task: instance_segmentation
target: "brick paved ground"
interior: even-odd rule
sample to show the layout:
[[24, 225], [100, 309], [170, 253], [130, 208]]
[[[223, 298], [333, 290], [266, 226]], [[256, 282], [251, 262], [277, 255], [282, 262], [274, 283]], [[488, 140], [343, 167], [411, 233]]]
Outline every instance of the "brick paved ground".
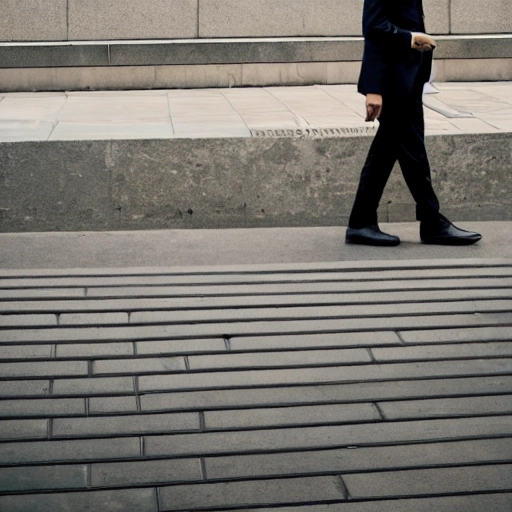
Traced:
[[201, 269], [187, 271], [154, 269], [57, 271], [5, 270], [0, 272], [0, 512], [112, 511], [137, 512], [244, 510], [292, 512], [483, 512], [510, 512], [512, 505], [512, 259], [305, 264]]

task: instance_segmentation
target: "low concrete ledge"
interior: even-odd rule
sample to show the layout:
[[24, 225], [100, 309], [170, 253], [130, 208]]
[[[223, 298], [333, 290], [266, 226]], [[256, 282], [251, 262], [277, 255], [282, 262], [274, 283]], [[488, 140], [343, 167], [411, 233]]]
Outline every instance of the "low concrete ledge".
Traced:
[[[317, 38], [305, 37], [301, 38], [217, 39], [188, 40], [123, 41], [42, 43], [0, 43], [0, 68], [31, 68], [139, 66], [182, 65], [206, 65], [257, 63], [340, 62], [361, 60], [363, 49], [363, 39], [359, 37], [331, 37]], [[512, 58], [512, 34], [505, 35], [473, 36], [437, 36], [439, 46], [435, 53], [436, 59], [487, 59]]]
[[[370, 137], [301, 138], [281, 136], [274, 138], [137, 140], [112, 141], [28, 142], [0, 144], [1, 177], [0, 200], [0, 232], [157, 229], [164, 228], [195, 228], [313, 226], [346, 225], [362, 165], [371, 141]], [[433, 180], [445, 213], [455, 220], [512, 220], [512, 183], [509, 178], [512, 149], [512, 133], [448, 135], [427, 137], [427, 142], [433, 173]], [[389, 183], [381, 203], [380, 220], [394, 222], [414, 220], [414, 205], [397, 168]]]

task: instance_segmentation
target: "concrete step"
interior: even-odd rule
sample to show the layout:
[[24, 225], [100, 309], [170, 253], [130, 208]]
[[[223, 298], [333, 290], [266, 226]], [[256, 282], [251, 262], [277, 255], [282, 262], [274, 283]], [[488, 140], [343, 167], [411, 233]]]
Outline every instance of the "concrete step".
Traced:
[[[376, 126], [364, 122], [364, 100], [352, 85], [237, 89], [136, 91], [41, 94], [0, 94], [0, 161], [7, 162], [3, 169], [4, 185], [0, 191], [0, 231], [55, 231], [346, 225], [359, 175]], [[509, 166], [510, 168], [512, 88], [510, 83], [437, 84], [439, 94], [425, 96], [427, 139], [434, 181], [445, 214], [455, 220], [511, 220]], [[415, 218], [413, 202], [398, 172], [394, 173], [381, 203], [380, 221], [411, 221]]]
[[[363, 50], [363, 38], [359, 36], [359, 18], [351, 37], [338, 37], [332, 34], [321, 37], [246, 37], [157, 40], [150, 38], [138, 40], [124, 40], [0, 43], [0, 90], [8, 91], [116, 90], [121, 89], [199, 88], [218, 87], [357, 83]], [[508, 34], [469, 35], [437, 35], [434, 76], [438, 82], [463, 81], [512, 80], [512, 36]]]
[[[506, 281], [512, 270], [512, 258], [454, 259], [449, 259], [151, 268], [13, 269], [0, 271], [0, 289], [14, 295], [0, 304], [0, 508], [8, 510], [88, 510], [92, 506], [101, 511], [298, 510], [309, 512], [373, 512], [384, 510], [433, 510], [481, 510], [482, 504], [504, 512], [511, 506], [511, 488], [512, 302]], [[74, 300], [36, 299], [42, 290], [78, 290], [82, 295]], [[312, 284], [332, 284], [340, 285], [338, 292], [325, 296], [309, 292]], [[201, 299], [176, 297], [174, 290], [200, 288]], [[162, 298], [147, 300], [145, 290], [162, 289]], [[111, 299], [101, 299], [92, 292], [108, 288]], [[136, 284], [138, 292], [126, 300], [124, 292]], [[382, 294], [381, 283], [389, 283], [394, 292]], [[220, 297], [219, 288], [233, 289], [230, 297]], [[436, 291], [440, 282], [454, 285]], [[273, 286], [284, 287], [274, 296]]]

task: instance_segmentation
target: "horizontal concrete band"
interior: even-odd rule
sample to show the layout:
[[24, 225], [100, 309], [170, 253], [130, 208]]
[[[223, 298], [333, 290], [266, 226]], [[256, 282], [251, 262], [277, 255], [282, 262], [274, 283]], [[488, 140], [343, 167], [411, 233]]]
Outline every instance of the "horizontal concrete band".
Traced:
[[[0, 144], [0, 161], [4, 162], [3, 171], [3, 186], [0, 192], [0, 230], [4, 232], [144, 229], [346, 225], [365, 156], [371, 141], [370, 137], [295, 138], [285, 137], [269, 138], [144, 140], [122, 141], [21, 142]], [[512, 191], [509, 177], [512, 133], [432, 136], [427, 139], [435, 186], [446, 214], [455, 220], [510, 220]], [[394, 172], [381, 203], [380, 221], [414, 221], [414, 204], [399, 172]]]
[[[73, 43], [0, 43], [0, 68], [88, 67], [186, 65], [259, 63], [333, 62], [361, 61], [364, 40], [360, 37], [339, 37], [317, 38], [303, 37], [305, 38], [262, 38], [183, 40], [138, 41], [125, 42], [117, 41], [92, 42], [88, 41]], [[435, 59], [501, 59], [512, 58], [512, 34], [504, 35], [474, 36], [441, 36], [437, 38], [438, 46], [435, 52]]]
[[[362, 0], [317, 0], [313, 2], [309, 0], [144, 0], [57, 0], [3, 0], [0, 22], [0, 39], [6, 41], [38, 41], [124, 39], [230, 37], [323, 36], [352, 35], [361, 35]], [[510, 31], [510, 19], [512, 15], [512, 4], [506, 0], [425, 0], [424, 5], [427, 29], [431, 34], [502, 33]]]

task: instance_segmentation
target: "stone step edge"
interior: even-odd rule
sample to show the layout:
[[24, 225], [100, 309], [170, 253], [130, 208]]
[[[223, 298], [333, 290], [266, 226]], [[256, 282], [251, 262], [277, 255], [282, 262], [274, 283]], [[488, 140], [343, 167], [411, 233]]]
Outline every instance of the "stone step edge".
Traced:
[[[320, 62], [361, 61], [363, 47], [363, 37], [296, 37], [292, 38], [256, 38], [145, 40], [38, 42], [0, 42], [0, 68], [89, 67], [181, 65], [211, 65], [249, 63]], [[512, 58], [512, 34], [491, 34], [487, 35], [447, 35], [435, 36], [439, 46], [435, 51], [435, 59], [498, 59]]]
[[[138, 267], [110, 268], [19, 269], [0, 269], [0, 278], [39, 277], [99, 277], [161, 275], [210, 275], [235, 274], [239, 273], [250, 274], [285, 273], [331, 271], [343, 271], [347, 272], [360, 270], [375, 271], [390, 269], [403, 270], [426, 269], [467, 268], [505, 267], [512, 266], [512, 258], [462, 258], [460, 259], [378, 260], [326, 262], [291, 263], [255, 264], [200, 266]], [[0, 234], [0, 238], [26, 236], [26, 234]]]

